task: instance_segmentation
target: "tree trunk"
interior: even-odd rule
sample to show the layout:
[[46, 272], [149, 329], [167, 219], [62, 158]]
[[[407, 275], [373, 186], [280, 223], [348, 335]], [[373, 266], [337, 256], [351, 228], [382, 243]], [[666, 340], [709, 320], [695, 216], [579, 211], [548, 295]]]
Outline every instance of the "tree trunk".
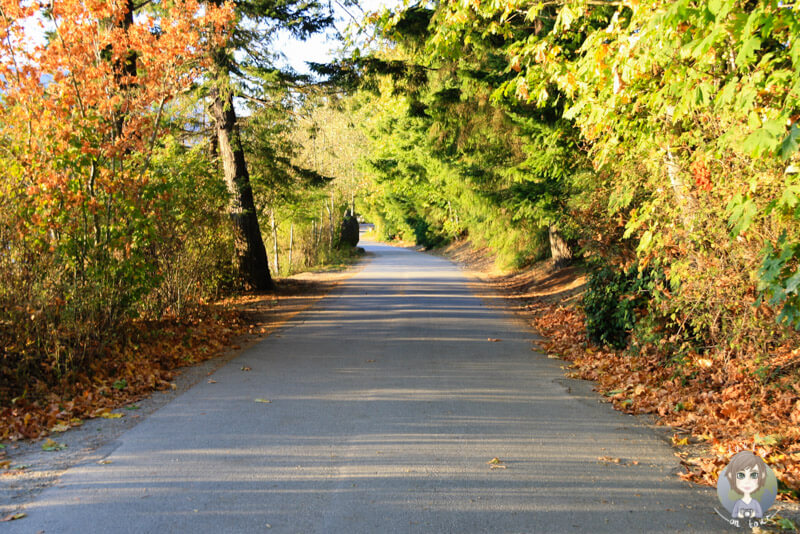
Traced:
[[274, 284], [270, 275], [267, 256], [255, 208], [252, 189], [237, 125], [231, 92], [222, 95], [218, 88], [213, 88], [211, 95], [211, 111], [217, 133], [218, 149], [222, 161], [224, 179], [230, 195], [228, 210], [233, 226], [235, 250], [234, 262], [241, 282], [247, 289], [262, 290], [274, 289]]
[[573, 256], [572, 251], [555, 225], [550, 225], [548, 229], [551, 254], [554, 264], [554, 268], [560, 268], [568, 265], [571, 261]]
[[334, 195], [331, 191], [330, 206], [325, 205], [328, 211], [329, 227], [329, 247], [333, 250], [334, 236], [334, 220], [333, 216], [334, 206]]
[[294, 226], [293, 221], [291, 221], [290, 228], [289, 244], [288, 261], [288, 266], [290, 275], [292, 271], [293, 253], [293, 230]]
[[272, 235], [273, 243], [274, 265], [274, 270], [277, 276], [280, 274], [280, 269], [278, 249], [278, 244], [277, 227], [274, 215], [274, 209], [270, 209], [270, 220]]
[[684, 228], [691, 232], [693, 227], [694, 217], [698, 207], [695, 199], [687, 189], [681, 176], [679, 163], [673, 155], [668, 145], [665, 160], [665, 165], [670, 182]]
[[312, 231], [311, 240], [313, 245], [316, 246], [317, 240], [317, 224], [316, 219], [312, 219]]

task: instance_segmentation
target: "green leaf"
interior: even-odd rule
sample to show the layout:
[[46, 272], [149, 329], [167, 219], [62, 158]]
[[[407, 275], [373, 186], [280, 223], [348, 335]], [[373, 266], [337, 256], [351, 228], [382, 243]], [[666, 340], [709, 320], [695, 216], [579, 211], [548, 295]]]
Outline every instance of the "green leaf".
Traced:
[[47, 451], [57, 451], [62, 450], [67, 448], [67, 444], [59, 443], [49, 438], [42, 444], [42, 450]]
[[563, 6], [559, 12], [557, 17], [555, 27], [559, 30], [568, 30], [572, 23], [576, 18], [569, 6]]
[[788, 159], [798, 150], [800, 137], [800, 126], [799, 128], [796, 122], [792, 126], [790, 131], [781, 144], [779, 151], [779, 155], [784, 161]]
[[650, 230], [646, 230], [643, 234], [640, 240], [640, 242], [636, 250], [640, 252], [648, 250], [649, 247], [653, 239], [653, 232]]
[[715, 99], [715, 107], [720, 108], [726, 106], [732, 103], [736, 95], [739, 81], [738, 77], [734, 77], [726, 83]]
[[792, 276], [786, 280], [785, 289], [784, 291], [787, 295], [793, 293], [797, 293], [798, 286], [800, 286], [800, 270]]
[[710, 94], [710, 87], [706, 83], [702, 83], [696, 86], [695, 93], [695, 106], [702, 107], [708, 105], [711, 99]]
[[731, 235], [735, 237], [746, 231], [752, 223], [757, 213], [757, 207], [751, 198], [738, 194], [728, 204], [727, 210], [730, 214], [728, 223], [731, 228]]
[[784, 122], [779, 119], [772, 119], [763, 123], [763, 125], [748, 136], [743, 143], [742, 148], [753, 156], [757, 156], [765, 152], [771, 152], [777, 148], [783, 138], [785, 130]]
[[751, 63], [755, 57], [755, 53], [761, 46], [761, 39], [755, 36], [751, 36], [745, 41], [740, 49], [735, 61], [736, 65], [740, 68]]

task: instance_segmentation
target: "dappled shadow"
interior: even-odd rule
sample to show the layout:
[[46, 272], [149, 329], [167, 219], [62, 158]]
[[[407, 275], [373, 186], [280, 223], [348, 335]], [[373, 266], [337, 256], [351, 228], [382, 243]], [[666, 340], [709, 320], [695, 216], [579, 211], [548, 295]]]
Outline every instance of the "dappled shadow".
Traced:
[[[579, 381], [565, 386], [558, 363], [530, 351], [530, 334], [486, 306], [466, 288], [459, 270], [446, 261], [387, 247], [370, 247], [379, 254], [369, 269], [346, 281], [320, 305], [299, 315], [268, 342], [254, 347], [214, 375], [214, 383], [202, 383], [128, 433], [105, 465], [89, 464], [69, 472], [60, 485], [29, 508], [24, 531], [84, 532], [87, 521], [97, 532], [261, 532], [269, 523], [271, 532], [335, 533], [430, 532], [717, 532], [725, 525], [713, 515], [711, 495], [688, 488], [671, 473], [675, 466], [668, 448], [630, 418], [603, 405]], [[494, 470], [487, 462], [496, 456], [501, 461]]]

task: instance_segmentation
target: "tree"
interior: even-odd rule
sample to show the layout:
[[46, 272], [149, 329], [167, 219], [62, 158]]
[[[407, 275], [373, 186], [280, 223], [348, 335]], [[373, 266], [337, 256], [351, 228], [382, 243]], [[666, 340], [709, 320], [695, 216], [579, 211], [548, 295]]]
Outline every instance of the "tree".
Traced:
[[[269, 105], [268, 101], [259, 98], [263, 93], [263, 86], [292, 82], [296, 78], [290, 73], [281, 73], [275, 66], [267, 46], [277, 29], [285, 29], [296, 37], [303, 38], [321, 30], [333, 22], [331, 11], [316, 0], [238, 0], [234, 2], [239, 21], [232, 33], [232, 39], [212, 52], [213, 67], [210, 73], [210, 113], [215, 123], [219, 154], [222, 161], [224, 178], [230, 195], [229, 212], [233, 225], [235, 245], [235, 260], [240, 279], [244, 286], [258, 290], [271, 289], [273, 285], [252, 191], [245, 153], [236, 117], [235, 96]], [[234, 55], [239, 52], [247, 58], [239, 62]], [[212, 4], [219, 5], [223, 0], [212, 0]]]
[[[24, 332], [11, 332], [9, 347], [15, 346], [32, 361], [53, 358], [52, 367], [59, 370], [96, 353], [125, 318], [136, 313], [142, 298], [159, 284], [157, 258], [151, 253], [161, 219], [171, 216], [170, 166], [154, 167], [153, 160], [165, 135], [165, 116], [176, 97], [190, 88], [208, 61], [208, 49], [222, 46], [233, 12], [225, 5], [204, 8], [195, 0], [161, 2], [158, 11], [132, 20], [130, 2], [89, 2], [62, 0], [45, 9], [40, 3], [0, 0], [0, 89], [2, 93], [0, 131], [0, 196], [2, 203], [0, 310], [0, 337], [18, 324]], [[40, 20], [48, 38], [39, 40], [29, 27]]]

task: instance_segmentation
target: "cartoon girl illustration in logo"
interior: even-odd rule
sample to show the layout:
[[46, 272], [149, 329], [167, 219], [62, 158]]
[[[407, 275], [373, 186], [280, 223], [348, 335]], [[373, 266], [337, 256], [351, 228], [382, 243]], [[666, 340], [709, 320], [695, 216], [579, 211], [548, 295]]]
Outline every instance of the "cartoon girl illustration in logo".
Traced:
[[763, 512], [760, 502], [753, 495], [765, 486], [767, 479], [768, 468], [762, 459], [750, 451], [742, 451], [734, 456], [726, 469], [725, 474], [731, 490], [741, 496], [734, 504], [731, 514], [733, 518], [762, 518]]

